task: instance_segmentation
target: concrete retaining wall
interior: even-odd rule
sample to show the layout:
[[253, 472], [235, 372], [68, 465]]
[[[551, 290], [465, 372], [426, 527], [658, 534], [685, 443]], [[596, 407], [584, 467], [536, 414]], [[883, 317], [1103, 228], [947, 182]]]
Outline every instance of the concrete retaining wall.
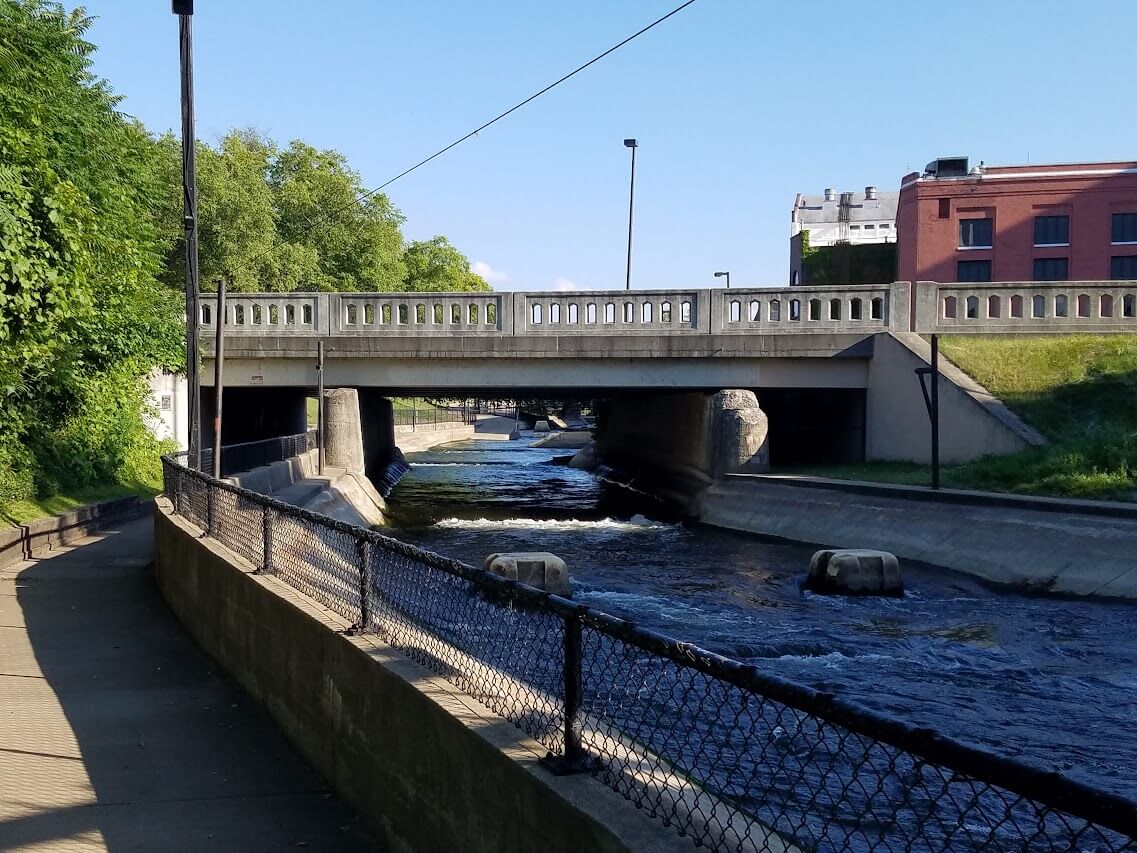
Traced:
[[159, 497], [155, 509], [156, 576], [161, 593], [191, 634], [274, 718], [297, 748], [369, 822], [383, 844], [392, 851], [464, 850], [473, 853], [612, 851], [692, 851], [692, 846], [589, 776], [554, 777], [536, 763], [545, 750], [510, 724], [372, 636], [345, 636], [346, 622], [273, 577], [253, 574], [248, 564], [169, 511], [169, 502]]
[[[896, 460], [930, 463], [930, 421], [915, 369], [930, 365], [931, 345], [917, 334], [878, 334], [873, 341], [874, 351], [869, 367], [866, 424], [866, 457], [870, 460]], [[971, 461], [985, 456], [1006, 454], [1045, 444], [1046, 440], [989, 392], [941, 355], [940, 410], [940, 456], [944, 464]]]
[[0, 569], [7, 567], [31, 558], [45, 551], [85, 538], [105, 526], [140, 517], [150, 511], [150, 500], [131, 496], [88, 505], [53, 517], [36, 520], [24, 525], [0, 528]]
[[921, 488], [772, 476], [730, 475], [715, 483], [702, 497], [699, 519], [711, 525], [795, 540], [824, 547], [861, 547], [887, 550], [904, 559], [917, 560], [964, 572], [990, 581], [1067, 594], [1137, 599], [1137, 506], [997, 495], [949, 490], [934, 493]]
[[475, 438], [475, 426], [459, 423], [440, 423], [438, 424], [421, 424], [414, 427], [397, 425], [394, 429], [394, 441], [400, 451], [407, 453], [425, 450], [442, 444]]

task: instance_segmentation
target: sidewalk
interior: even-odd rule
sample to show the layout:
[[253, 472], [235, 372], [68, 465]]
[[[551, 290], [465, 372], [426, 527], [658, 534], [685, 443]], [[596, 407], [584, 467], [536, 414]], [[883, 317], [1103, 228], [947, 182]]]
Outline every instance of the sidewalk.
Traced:
[[181, 628], [158, 596], [148, 569], [152, 551], [152, 523], [148, 517], [0, 572], [0, 850], [131, 851], [245, 850], [377, 850], [365, 827], [291, 748], [266, 713], [218, 671]]

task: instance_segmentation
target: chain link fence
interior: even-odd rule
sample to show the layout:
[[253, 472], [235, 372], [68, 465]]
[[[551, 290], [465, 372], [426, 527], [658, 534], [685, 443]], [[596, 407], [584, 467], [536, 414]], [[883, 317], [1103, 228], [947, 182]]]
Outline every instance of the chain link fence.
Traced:
[[[250, 562], [334, 610], [361, 631], [370, 631], [519, 727], [550, 751], [545, 765], [554, 773], [588, 772], [699, 846], [729, 851], [1108, 851], [1137, 850], [1137, 804], [1068, 778], [922, 730], [600, 612], [367, 530], [287, 505], [188, 469], [180, 455], [163, 459], [165, 491], [176, 512]], [[245, 456], [268, 459], [308, 444], [297, 435]]]

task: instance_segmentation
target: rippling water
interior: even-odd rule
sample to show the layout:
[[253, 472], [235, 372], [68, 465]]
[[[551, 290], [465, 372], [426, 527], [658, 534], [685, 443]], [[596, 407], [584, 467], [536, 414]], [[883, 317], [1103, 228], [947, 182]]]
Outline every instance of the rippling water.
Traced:
[[528, 439], [511, 442], [466, 442], [411, 455], [412, 470], [389, 497], [401, 538], [479, 566], [487, 553], [505, 550], [550, 550], [567, 560], [578, 600], [781, 675], [997, 751], [1056, 769], [1127, 796], [1137, 797], [1137, 737], [1132, 733], [1137, 703], [1137, 607], [1119, 603], [1029, 597], [988, 587], [963, 574], [906, 563], [904, 598], [844, 598], [813, 595], [800, 590], [811, 548], [679, 522], [663, 506], [583, 472], [548, 463], [572, 451], [528, 448]]

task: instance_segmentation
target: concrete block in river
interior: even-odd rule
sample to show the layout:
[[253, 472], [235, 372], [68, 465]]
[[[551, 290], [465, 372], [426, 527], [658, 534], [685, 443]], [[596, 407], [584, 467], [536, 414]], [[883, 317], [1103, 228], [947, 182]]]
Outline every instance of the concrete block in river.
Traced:
[[538, 420], [535, 424], [534, 428], [534, 432], [546, 433], [550, 431], [550, 423], [546, 420]]
[[483, 567], [491, 573], [535, 587], [561, 596], [570, 597], [572, 593], [570, 578], [564, 560], [553, 554], [546, 552], [510, 552], [488, 554]]
[[812, 557], [805, 587], [812, 591], [829, 594], [868, 595], [883, 595], [900, 596], [904, 590], [898, 560], [893, 554], [883, 551], [864, 549], [828, 549], [816, 552]]

